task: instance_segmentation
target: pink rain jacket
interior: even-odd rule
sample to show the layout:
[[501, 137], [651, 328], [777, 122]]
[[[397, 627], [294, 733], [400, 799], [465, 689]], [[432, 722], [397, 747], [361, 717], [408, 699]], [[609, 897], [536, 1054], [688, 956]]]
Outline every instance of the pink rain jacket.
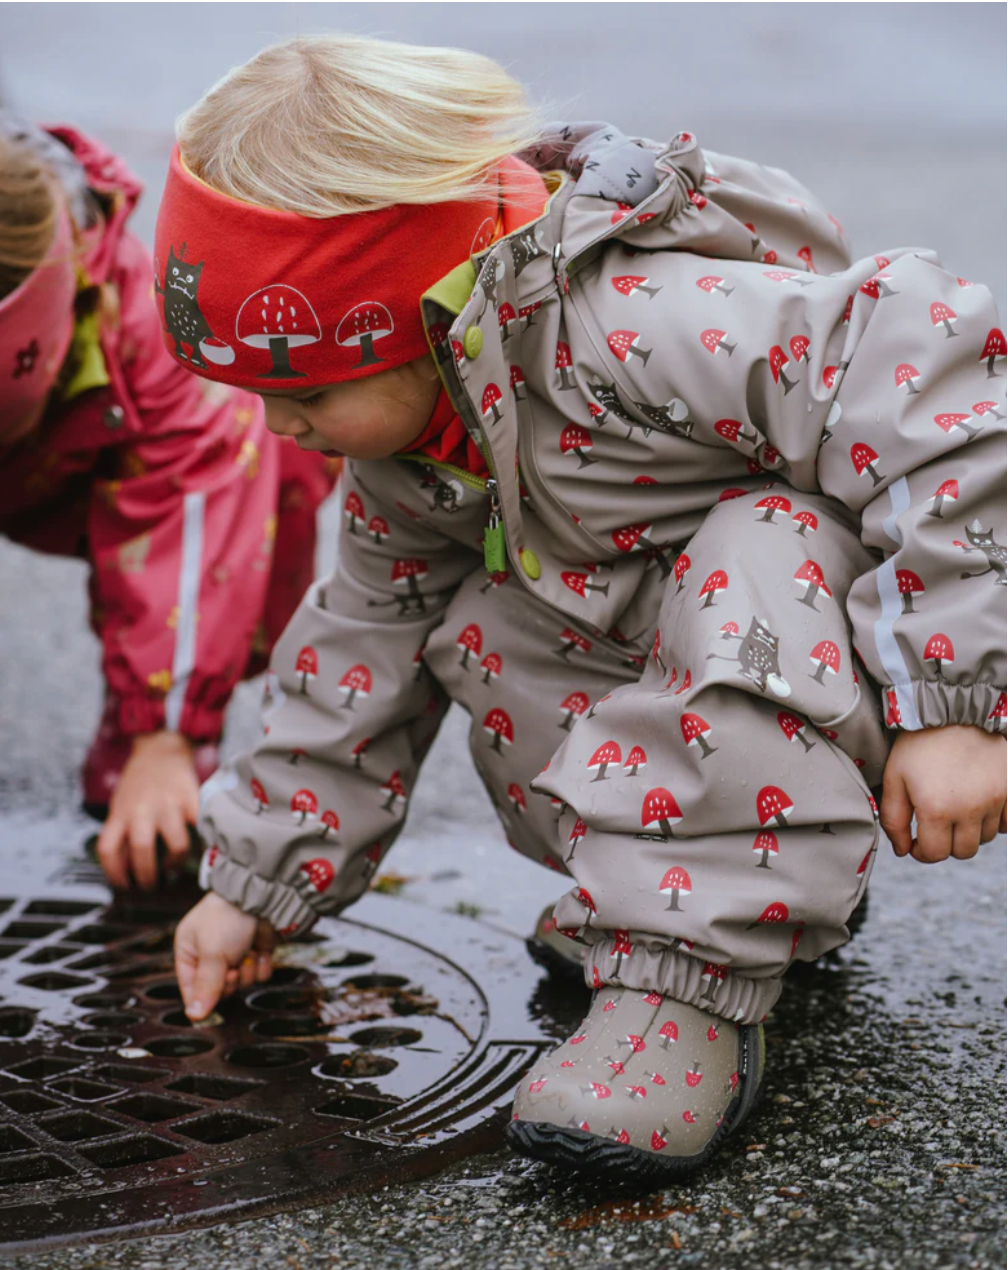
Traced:
[[141, 188], [123, 162], [101, 145], [68, 127], [49, 130], [71, 152], [104, 212], [104, 223], [85, 241], [84, 265], [90, 284], [110, 284], [118, 303], [118, 320], [102, 323], [99, 347], [85, 351], [85, 388], [52, 403], [39, 430], [18, 444], [0, 448], [0, 532], [34, 550], [87, 557], [91, 564], [92, 621], [103, 645], [102, 666], [109, 690], [118, 700], [118, 727], [127, 735], [169, 728], [197, 741], [217, 739], [228, 698], [248, 664], [258, 626], [266, 618], [255, 653], [263, 653], [284, 625], [312, 576], [313, 518], [290, 563], [291, 591], [263, 615], [268, 583], [274, 596], [274, 544], [285, 510], [310, 515], [333, 484], [333, 465], [267, 433], [259, 397], [199, 380], [173, 361], [164, 350], [148, 251], [126, 227]]

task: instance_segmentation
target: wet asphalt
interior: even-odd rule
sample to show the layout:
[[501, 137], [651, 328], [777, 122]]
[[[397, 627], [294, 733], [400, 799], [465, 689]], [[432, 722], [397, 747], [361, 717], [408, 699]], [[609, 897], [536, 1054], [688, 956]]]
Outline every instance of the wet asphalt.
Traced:
[[[973, 862], [928, 868], [879, 852], [867, 921], [854, 942], [819, 965], [795, 972], [768, 1024], [767, 1096], [738, 1137], [695, 1182], [638, 1200], [565, 1179], [501, 1151], [457, 1165], [436, 1179], [269, 1218], [173, 1236], [96, 1244], [13, 1258], [11, 1266], [145, 1270], [214, 1267], [484, 1268], [651, 1266], [811, 1268], [1000, 1267], [1005, 1264], [1005, 844], [1002, 838]], [[454, 42], [496, 54], [541, 97], [548, 91], [564, 115], [608, 118], [655, 137], [690, 127], [706, 143], [791, 168], [827, 199], [863, 252], [904, 244], [931, 246], [960, 274], [989, 282], [1004, 314], [1005, 10], [999, 5], [263, 5], [0, 6], [0, 94], [34, 118], [74, 118], [125, 152], [152, 190], [136, 223], [149, 241], [173, 117], [229, 65], [279, 34], [340, 27], [416, 40]], [[77, 851], [91, 824], [78, 814], [76, 774], [101, 703], [97, 647], [86, 628], [85, 571], [80, 563], [40, 558], [0, 540], [0, 876], [26, 852], [46, 852], [55, 865]], [[409, 929], [411, 905], [458, 909], [522, 934], [556, 892], [555, 878], [509, 852], [465, 755], [467, 719], [451, 714], [415, 795], [409, 826], [387, 865], [401, 876], [402, 929]], [[229, 714], [228, 749], [239, 749], [255, 732], [255, 691], [242, 688]], [[585, 1002], [560, 993], [553, 999], [558, 1039]], [[321, 564], [332, 556], [333, 507], [325, 514]]]

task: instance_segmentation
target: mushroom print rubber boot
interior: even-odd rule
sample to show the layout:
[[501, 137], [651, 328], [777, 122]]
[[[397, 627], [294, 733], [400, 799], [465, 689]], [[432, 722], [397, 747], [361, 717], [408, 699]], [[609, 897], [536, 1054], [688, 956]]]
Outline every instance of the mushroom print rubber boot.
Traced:
[[530, 1158], [632, 1186], [660, 1187], [704, 1165], [724, 1140], [742, 1124], [755, 1103], [763, 1074], [764, 1050], [762, 1025], [740, 1025], [653, 992], [604, 986], [596, 993], [589, 1013], [573, 1037], [538, 1063], [521, 1081], [506, 1134], [511, 1148]]
[[550, 904], [540, 914], [533, 934], [525, 943], [531, 958], [548, 971], [550, 977], [564, 983], [584, 985], [583, 960], [583, 945], [560, 931], [553, 916], [554, 905]]

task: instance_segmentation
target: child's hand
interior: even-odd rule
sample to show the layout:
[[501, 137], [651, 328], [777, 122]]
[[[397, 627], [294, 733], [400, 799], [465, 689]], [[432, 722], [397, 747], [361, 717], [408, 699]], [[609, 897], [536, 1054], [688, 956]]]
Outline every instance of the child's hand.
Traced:
[[213, 1009], [221, 997], [231, 995], [236, 989], [267, 981], [272, 973], [271, 953], [276, 941], [275, 933], [269, 924], [237, 908], [211, 891], [179, 923], [175, 935], [175, 966], [186, 1014], [195, 1021], [205, 1018]]
[[[1006, 831], [1005, 739], [970, 726], [949, 726], [902, 733], [894, 744], [884, 772], [881, 823], [898, 857], [909, 853], [921, 862], [934, 863], [952, 856], [964, 860], [976, 855], [979, 845]], [[911, 838], [911, 816], [917, 814], [917, 839]]]
[[156, 839], [159, 834], [169, 849], [169, 865], [179, 867], [189, 851], [188, 824], [197, 820], [199, 787], [190, 743], [177, 733], [162, 731], [136, 737], [128, 760], [111, 798], [109, 813], [97, 843], [98, 857], [110, 885], [122, 889], [130, 887], [130, 875], [141, 888], [152, 889], [157, 883]]

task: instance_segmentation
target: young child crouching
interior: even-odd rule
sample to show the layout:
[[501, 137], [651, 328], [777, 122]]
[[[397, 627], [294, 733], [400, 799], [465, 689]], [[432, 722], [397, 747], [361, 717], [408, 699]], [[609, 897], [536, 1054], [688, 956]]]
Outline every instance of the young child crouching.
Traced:
[[[555, 920], [580, 946], [594, 1002], [579, 1031], [521, 1082], [508, 1137], [518, 1151], [578, 1168], [659, 1182], [701, 1164], [751, 1108], [763, 1073], [762, 1023], [792, 959], [812, 960], [847, 940], [846, 921], [867, 886], [880, 829], [873, 788], [884, 788], [883, 824], [900, 856], [968, 859], [1004, 825], [1003, 493], [1004, 340], [989, 292], [943, 271], [928, 252], [899, 250], [850, 263], [842, 228], [785, 172], [703, 151], [690, 132], [656, 144], [599, 124], [537, 131], [516, 86], [492, 63], [468, 53], [323, 36], [271, 47], [223, 81], [183, 118], [157, 230], [158, 255], [200, 278], [187, 318], [219, 351], [197, 374], [262, 394], [268, 427], [308, 449], [347, 455], [344, 530], [336, 572], [310, 591], [275, 648], [272, 667], [282, 689], [259, 747], [205, 791], [206, 896], [177, 929], [176, 966], [189, 1015], [203, 1017], [221, 995], [268, 975], [271, 943], [356, 900], [399, 831], [418, 769], [450, 699], [472, 714], [472, 754], [514, 847], [574, 879]], [[173, 351], [184, 360], [193, 343], [180, 316]]]

